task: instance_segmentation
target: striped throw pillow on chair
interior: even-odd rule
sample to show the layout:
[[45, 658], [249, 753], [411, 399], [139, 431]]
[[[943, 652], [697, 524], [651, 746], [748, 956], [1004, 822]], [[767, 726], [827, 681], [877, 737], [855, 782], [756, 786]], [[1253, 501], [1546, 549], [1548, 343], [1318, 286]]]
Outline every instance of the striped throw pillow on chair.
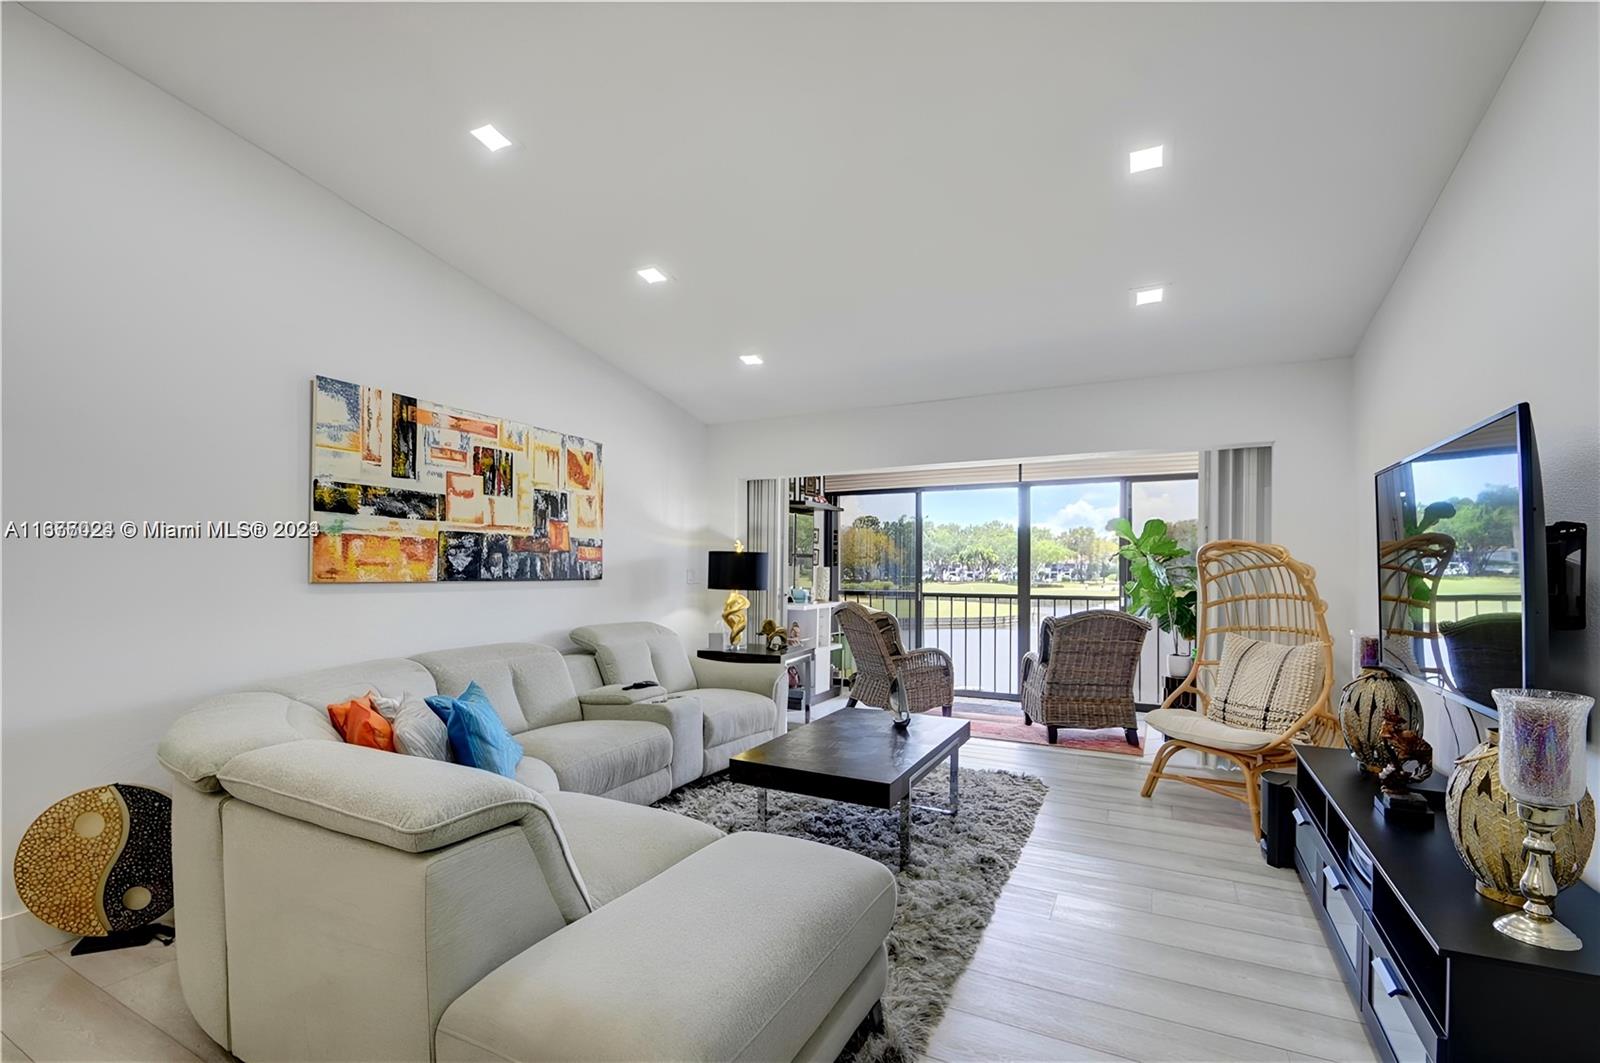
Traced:
[[1322, 648], [1317, 642], [1294, 646], [1257, 640], [1234, 634], [1226, 634], [1218, 678], [1210, 698], [1208, 716], [1227, 725], [1279, 734], [1285, 731], [1310, 708], [1322, 684]]

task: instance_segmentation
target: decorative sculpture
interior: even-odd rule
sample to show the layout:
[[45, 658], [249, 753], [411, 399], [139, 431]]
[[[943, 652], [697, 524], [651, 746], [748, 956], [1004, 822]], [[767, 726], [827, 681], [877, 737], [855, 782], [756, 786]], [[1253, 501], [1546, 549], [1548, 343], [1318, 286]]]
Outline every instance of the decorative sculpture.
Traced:
[[1386, 757], [1382, 739], [1386, 721], [1391, 714], [1397, 715], [1404, 726], [1420, 736], [1423, 730], [1423, 714], [1420, 700], [1405, 680], [1382, 669], [1369, 667], [1343, 689], [1339, 710], [1340, 728], [1351, 754], [1364, 771], [1377, 774], [1385, 767]]
[[[1519, 907], [1525, 899], [1519, 891], [1519, 878], [1525, 862], [1522, 846], [1526, 831], [1513, 801], [1499, 781], [1499, 729], [1490, 729], [1484, 742], [1457, 760], [1449, 781], [1445, 806], [1450, 836], [1461, 859], [1475, 877], [1477, 893], [1503, 904]], [[1553, 870], [1558, 891], [1578, 881], [1594, 847], [1596, 828], [1596, 806], [1593, 797], [1587, 793], [1568, 809], [1567, 821], [1553, 832]]]
[[789, 634], [774, 620], [769, 618], [763, 622], [759, 632], [765, 639], [766, 649], [770, 652], [781, 652], [787, 649], [790, 638]]
[[114, 784], [77, 792], [51, 805], [23, 832], [14, 861], [14, 879], [19, 898], [34, 915], [55, 928], [84, 937], [73, 953], [100, 951], [171, 938], [171, 927], [149, 925], [172, 908], [171, 801], [164, 793], [141, 786]]
[[1424, 796], [1409, 792], [1409, 787], [1430, 777], [1433, 771], [1431, 746], [1394, 706], [1385, 712], [1377, 748], [1376, 759], [1380, 765], [1377, 775], [1382, 792], [1375, 800], [1379, 808], [1386, 814], [1425, 816], [1432, 814]]

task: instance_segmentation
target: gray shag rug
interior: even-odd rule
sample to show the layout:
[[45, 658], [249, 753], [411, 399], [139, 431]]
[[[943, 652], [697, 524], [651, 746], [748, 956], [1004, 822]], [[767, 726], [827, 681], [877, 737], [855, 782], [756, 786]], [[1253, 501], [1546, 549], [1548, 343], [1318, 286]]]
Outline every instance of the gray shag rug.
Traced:
[[[914, 809], [910, 867], [898, 871], [898, 812], [770, 791], [769, 831], [845, 848], [880, 861], [897, 873], [898, 893], [896, 920], [887, 941], [889, 972], [884, 997], [886, 1028], [883, 1033], [858, 1032], [839, 1059], [853, 1063], [892, 1063], [917, 1059], [926, 1048], [958, 978], [975, 953], [981, 934], [1035, 824], [1047, 787], [1036, 777], [1003, 771], [961, 769], [959, 815], [952, 817]], [[756, 791], [719, 774], [682, 789], [656, 805], [731, 831], [756, 829]], [[948, 797], [948, 772], [936, 769], [916, 787], [915, 801], [942, 808]]]

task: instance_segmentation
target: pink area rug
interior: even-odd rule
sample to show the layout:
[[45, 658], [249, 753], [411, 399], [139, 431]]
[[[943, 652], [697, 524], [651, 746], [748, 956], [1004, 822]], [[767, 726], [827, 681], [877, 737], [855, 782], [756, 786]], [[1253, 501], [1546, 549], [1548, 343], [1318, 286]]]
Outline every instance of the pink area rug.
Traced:
[[[972, 736], [1043, 746], [1049, 745], [1044, 724], [1026, 725], [1020, 715], [995, 715], [971, 710], [958, 701], [953, 709], [953, 716], [970, 721]], [[1139, 756], [1143, 754], [1144, 731], [1142, 724], [1139, 732], [1140, 746], [1127, 744], [1122, 729], [1081, 730], [1062, 728], [1058, 729], [1056, 747]]]

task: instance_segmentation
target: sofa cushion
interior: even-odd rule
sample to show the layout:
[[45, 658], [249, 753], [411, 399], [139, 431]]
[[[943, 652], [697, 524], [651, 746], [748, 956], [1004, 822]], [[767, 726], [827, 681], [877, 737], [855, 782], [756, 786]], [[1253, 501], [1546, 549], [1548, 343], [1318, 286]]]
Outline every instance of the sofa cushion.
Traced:
[[533, 643], [501, 643], [419, 654], [413, 659], [433, 677], [439, 691], [454, 692], [475, 681], [483, 688], [508, 730], [515, 734], [532, 727], [579, 720], [581, 713], [569, 672], [559, 653], [549, 646]]
[[625, 622], [621, 623], [590, 625], [574, 629], [570, 634], [573, 641], [591, 652], [596, 651], [602, 644], [642, 640], [649, 645], [657, 681], [668, 691], [679, 692], [696, 687], [695, 676], [688, 657], [676, 632], [662, 625], [646, 622]]
[[415, 661], [402, 658], [374, 660], [313, 671], [252, 684], [252, 688], [270, 691], [299, 700], [323, 712], [328, 705], [373, 692], [390, 697], [398, 697], [407, 690], [425, 696], [440, 692], [432, 676]]
[[1233, 727], [1189, 709], [1161, 708], [1145, 714], [1148, 725], [1166, 736], [1218, 749], [1239, 751], [1257, 749], [1276, 739], [1278, 735], [1261, 730]]
[[650, 646], [642, 640], [601, 644], [596, 650], [595, 657], [601, 676], [608, 685], [627, 685], [646, 681], [655, 686], [657, 679], [653, 664]]
[[562, 790], [591, 794], [601, 794], [668, 768], [672, 757], [672, 742], [669, 730], [657, 724], [630, 720], [589, 720], [537, 728], [514, 736], [524, 751], [549, 765], [557, 776]]
[[[438, 1060], [792, 1060], [857, 978], [879, 955], [895, 914], [895, 880], [883, 864], [841, 849], [777, 835], [743, 831], [712, 843], [622, 896], [509, 960], [457, 998], [440, 1019], [436, 1039]], [[625, 1002], [626, 1021], [618, 1021], [619, 1002]]]
[[448, 732], [443, 722], [431, 709], [424, 698], [408, 693], [396, 700], [379, 696], [373, 699], [378, 710], [392, 725], [396, 750], [403, 754], [447, 761], [452, 760]]
[[435, 695], [426, 699], [429, 706], [445, 725], [448, 734], [453, 759], [458, 763], [514, 778], [516, 765], [524, 755], [523, 749], [508, 732], [482, 688], [475, 682], [469, 682], [466, 689], [457, 697]]
[[598, 687], [605, 685], [594, 656], [591, 652], [569, 652], [562, 655], [575, 689], [580, 694]]
[[545, 796], [560, 823], [571, 853], [594, 902], [603, 906], [725, 835], [720, 829], [677, 813], [580, 793], [553, 793]]
[[515, 777], [517, 781], [542, 794], [548, 795], [560, 791], [559, 781], [553, 770], [549, 766], [537, 758], [525, 755], [518, 763], [515, 770]]
[[345, 742], [391, 752], [395, 751], [393, 726], [377, 710], [370, 695], [363, 696], [327, 706], [330, 720]]
[[691, 695], [700, 702], [704, 718], [704, 743], [707, 748], [763, 732], [772, 732], [776, 723], [777, 709], [771, 698], [746, 691], [721, 688], [699, 688]]

